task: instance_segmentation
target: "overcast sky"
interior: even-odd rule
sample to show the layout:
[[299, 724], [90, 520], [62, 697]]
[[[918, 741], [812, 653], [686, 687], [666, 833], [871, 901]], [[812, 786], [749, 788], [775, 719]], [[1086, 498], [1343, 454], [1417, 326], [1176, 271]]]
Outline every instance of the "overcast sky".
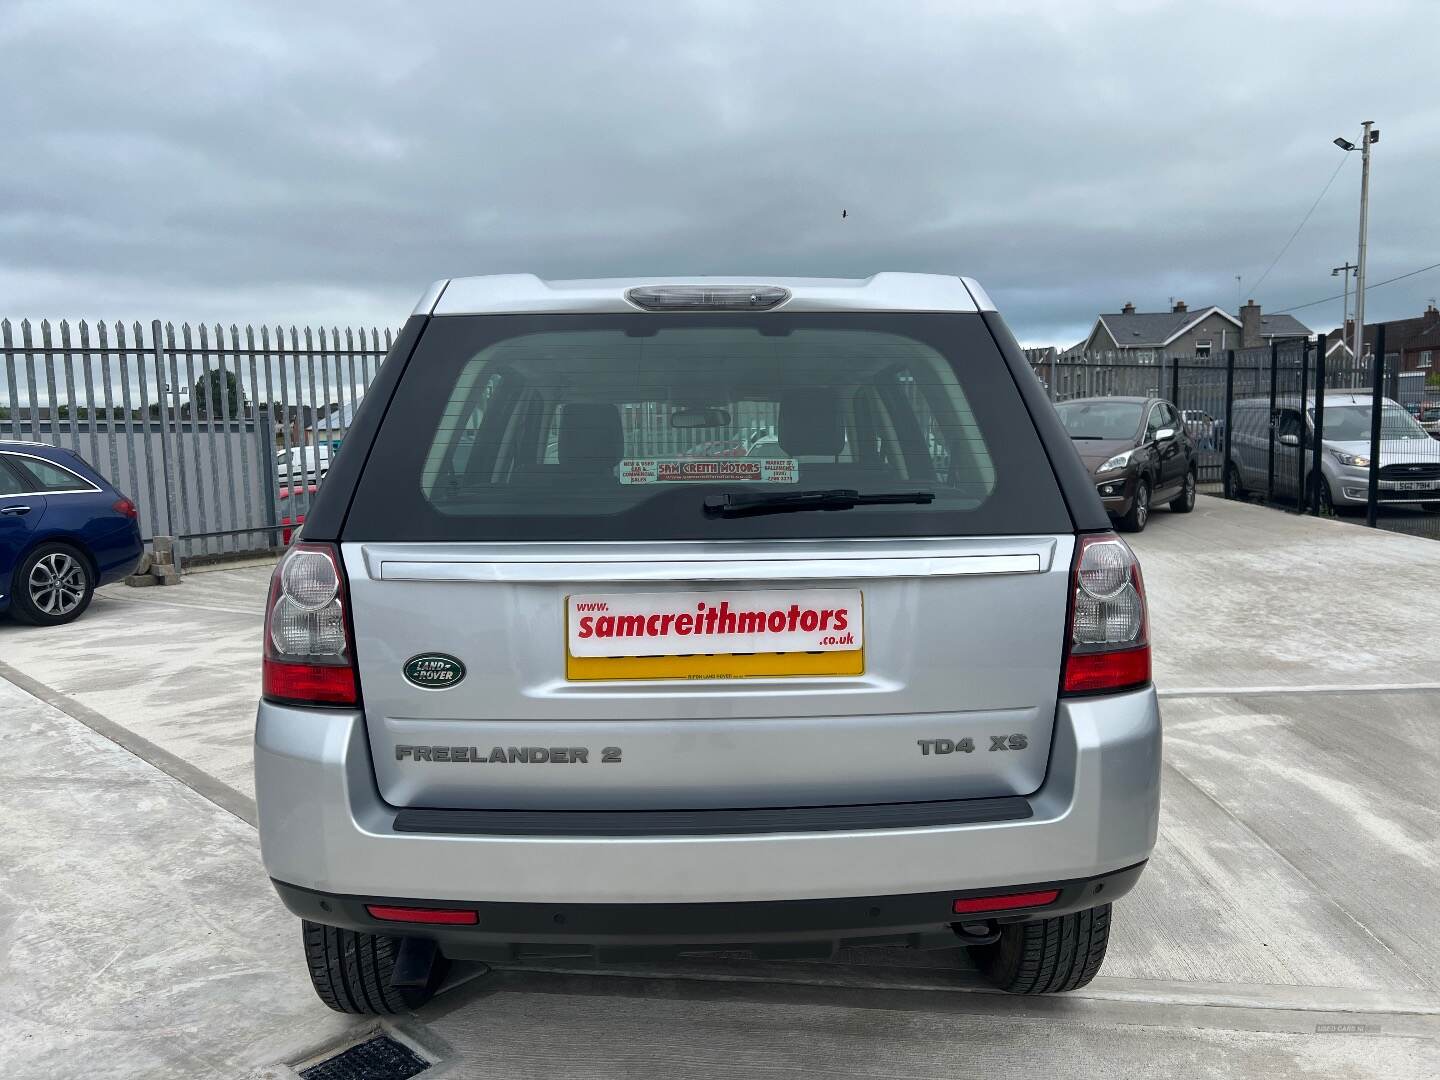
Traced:
[[[1074, 343], [1100, 310], [1164, 310], [1170, 297], [1236, 308], [1238, 287], [1274, 311], [1340, 292], [1328, 270], [1355, 257], [1360, 161], [1330, 144], [1373, 118], [1383, 130], [1373, 163], [1370, 274], [1373, 282], [1440, 261], [1440, 96], [1434, 80], [1440, 9], [1435, 0], [1247, 0], [1243, 3], [1010, 0], [1002, 4], [765, 0], [477, 3], [77, 3], [7, 0], [0, 8], [0, 126], [7, 164], [0, 172], [0, 316], [399, 325], [429, 280], [459, 274], [530, 271], [551, 277], [673, 273], [866, 275], [882, 269], [966, 273], [981, 279], [1026, 344]], [[1440, 289], [1437, 269], [1374, 291], [1371, 317], [1416, 315]], [[1302, 232], [1264, 281], [1259, 280], [1343, 158], [1349, 159]], [[1339, 300], [1295, 312], [1315, 330], [1338, 324]]]

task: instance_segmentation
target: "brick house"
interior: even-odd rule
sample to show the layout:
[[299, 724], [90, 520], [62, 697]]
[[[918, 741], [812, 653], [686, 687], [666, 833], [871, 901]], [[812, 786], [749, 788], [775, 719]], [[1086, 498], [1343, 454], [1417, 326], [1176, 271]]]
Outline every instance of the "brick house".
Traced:
[[[1436, 339], [1435, 333], [1440, 327], [1440, 311], [1432, 300], [1421, 316], [1364, 325], [1364, 356], [1373, 356], [1378, 326], [1385, 326], [1386, 362], [1392, 366], [1398, 362], [1400, 371], [1433, 370], [1440, 368], [1440, 343]], [[1354, 321], [1349, 320], [1343, 330], [1344, 339], [1347, 343], [1353, 339]], [[1428, 368], [1422, 364], [1426, 352], [1431, 353]], [[1342, 335], [1342, 330], [1332, 331], [1332, 337]]]
[[1434, 325], [1411, 338], [1407, 344], [1402, 347], [1400, 371], [1419, 371], [1427, 374], [1426, 385], [1440, 386], [1440, 319]]

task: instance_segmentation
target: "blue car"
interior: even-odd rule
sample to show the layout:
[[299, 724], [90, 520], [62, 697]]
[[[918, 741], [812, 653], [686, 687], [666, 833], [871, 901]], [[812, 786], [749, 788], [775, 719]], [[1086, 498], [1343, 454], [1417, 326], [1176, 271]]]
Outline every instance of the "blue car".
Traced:
[[48, 627], [72, 621], [86, 610], [97, 587], [119, 580], [132, 571], [143, 552], [136, 505], [73, 451], [39, 443], [0, 441], [0, 613], [9, 612], [18, 620]]

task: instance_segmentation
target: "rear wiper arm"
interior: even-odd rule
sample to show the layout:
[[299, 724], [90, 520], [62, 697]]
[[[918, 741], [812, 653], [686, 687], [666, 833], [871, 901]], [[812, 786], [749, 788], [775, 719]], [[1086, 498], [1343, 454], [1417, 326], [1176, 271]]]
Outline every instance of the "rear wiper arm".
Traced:
[[862, 493], [853, 489], [818, 489], [804, 491], [768, 494], [733, 493], [707, 496], [704, 501], [704, 512], [707, 516], [732, 517], [814, 510], [830, 511], [851, 509], [855, 506], [893, 504], [929, 504], [935, 499], [934, 493], [922, 491], [893, 493]]

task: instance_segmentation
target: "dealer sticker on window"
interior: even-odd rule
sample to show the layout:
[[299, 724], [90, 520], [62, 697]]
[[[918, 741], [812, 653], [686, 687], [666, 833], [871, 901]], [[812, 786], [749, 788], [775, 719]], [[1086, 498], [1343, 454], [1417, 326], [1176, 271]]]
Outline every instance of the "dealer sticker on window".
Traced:
[[618, 464], [617, 471], [621, 485], [630, 485], [681, 482], [745, 482], [779, 484], [794, 484], [798, 477], [796, 460], [786, 458], [750, 459], [671, 459], [625, 459]]

